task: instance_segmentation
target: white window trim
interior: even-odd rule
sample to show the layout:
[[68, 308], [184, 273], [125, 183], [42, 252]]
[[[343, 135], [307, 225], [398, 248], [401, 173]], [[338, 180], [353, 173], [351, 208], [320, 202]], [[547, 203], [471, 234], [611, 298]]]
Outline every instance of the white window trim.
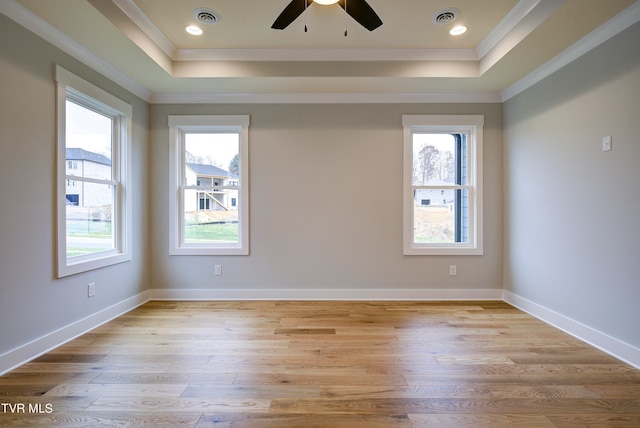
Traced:
[[[170, 139], [170, 193], [169, 198], [170, 210], [170, 222], [169, 255], [249, 255], [249, 205], [248, 130], [250, 119], [248, 115], [170, 115], [168, 119]], [[182, 208], [183, 204], [181, 188], [183, 184], [180, 179], [185, 162], [183, 146], [184, 142], [183, 134], [190, 132], [226, 132], [238, 132], [240, 136], [239, 147], [240, 170], [239, 175], [239, 210], [238, 214], [239, 228], [239, 242], [235, 244], [186, 244], [182, 242], [183, 233]]]
[[[55, 72], [55, 80], [57, 84], [57, 276], [60, 278], [132, 260], [132, 236], [131, 232], [132, 216], [132, 196], [128, 186], [131, 175], [131, 136], [132, 106], [81, 78], [56, 65]], [[79, 257], [67, 258], [66, 237], [66, 158], [66, 101], [68, 96], [81, 101], [86, 105], [90, 105], [119, 117], [119, 128], [114, 130], [117, 134], [117, 144], [113, 147], [112, 160], [112, 180], [106, 180], [115, 186], [114, 211], [114, 249]]]
[[[403, 244], [403, 254], [408, 255], [483, 255], [483, 200], [482, 181], [483, 173], [482, 169], [483, 161], [483, 134], [484, 116], [480, 115], [403, 115]], [[414, 201], [412, 189], [413, 155], [413, 134], [419, 132], [444, 133], [457, 132], [469, 134], [468, 148], [471, 161], [468, 166], [468, 174], [470, 197], [473, 201], [469, 214], [469, 234], [470, 238], [468, 243], [435, 244], [414, 244], [413, 239], [413, 207]]]

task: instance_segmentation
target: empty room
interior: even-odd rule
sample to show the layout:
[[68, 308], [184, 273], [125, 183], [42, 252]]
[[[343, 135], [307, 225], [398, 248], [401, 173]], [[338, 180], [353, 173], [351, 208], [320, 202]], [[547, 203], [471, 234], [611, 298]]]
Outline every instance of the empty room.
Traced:
[[0, 0], [0, 426], [303, 427], [639, 427], [640, 417], [640, 0], [259, 0]]

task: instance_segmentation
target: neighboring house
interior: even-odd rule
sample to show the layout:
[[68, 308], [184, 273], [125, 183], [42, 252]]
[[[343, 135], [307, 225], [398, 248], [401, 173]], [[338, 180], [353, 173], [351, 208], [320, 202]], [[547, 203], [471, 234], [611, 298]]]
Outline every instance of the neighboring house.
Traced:
[[238, 186], [238, 176], [215, 166], [192, 163], [187, 163], [186, 174], [186, 186], [204, 186], [209, 188], [203, 189], [188, 189], [185, 193], [185, 212], [191, 212], [199, 210], [204, 211], [215, 211], [219, 210], [228, 211], [237, 209], [238, 193], [237, 189], [226, 189], [220, 187], [229, 186]]
[[[414, 191], [414, 202], [416, 206], [448, 206], [453, 210], [454, 200], [454, 190], [445, 188], [443, 189], [422, 189]], [[450, 186], [454, 184], [452, 181], [430, 180], [428, 184], [431, 186]]]
[[[110, 180], [112, 176], [111, 169], [111, 160], [103, 155], [85, 150], [80, 148], [66, 148], [66, 175], [88, 178], [105, 179]], [[104, 185], [92, 183], [80, 180], [74, 180], [68, 178], [66, 184], [66, 193], [67, 205], [84, 206], [100, 206], [107, 205], [112, 203], [112, 191], [110, 187]]]

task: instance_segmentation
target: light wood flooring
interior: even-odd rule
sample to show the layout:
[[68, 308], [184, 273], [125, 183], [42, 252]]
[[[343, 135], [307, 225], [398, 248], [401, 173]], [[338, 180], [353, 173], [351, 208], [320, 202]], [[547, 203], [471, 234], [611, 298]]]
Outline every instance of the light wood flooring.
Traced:
[[0, 426], [139, 427], [424, 427], [640, 427], [640, 371], [502, 302], [182, 302], [154, 301], [146, 304], [78, 338], [0, 378]]

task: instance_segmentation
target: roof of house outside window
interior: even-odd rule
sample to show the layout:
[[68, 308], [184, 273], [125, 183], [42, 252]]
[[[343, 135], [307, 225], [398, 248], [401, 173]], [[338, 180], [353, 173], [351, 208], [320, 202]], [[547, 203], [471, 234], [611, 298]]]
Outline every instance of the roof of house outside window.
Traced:
[[105, 156], [97, 153], [92, 152], [79, 148], [66, 148], [66, 160], [85, 160], [93, 162], [110, 166], [111, 164], [111, 160]]
[[227, 178], [238, 178], [238, 176], [230, 172], [217, 167], [212, 165], [199, 164], [193, 163], [187, 163], [186, 165], [194, 171], [197, 175], [202, 176], [220, 177]]

